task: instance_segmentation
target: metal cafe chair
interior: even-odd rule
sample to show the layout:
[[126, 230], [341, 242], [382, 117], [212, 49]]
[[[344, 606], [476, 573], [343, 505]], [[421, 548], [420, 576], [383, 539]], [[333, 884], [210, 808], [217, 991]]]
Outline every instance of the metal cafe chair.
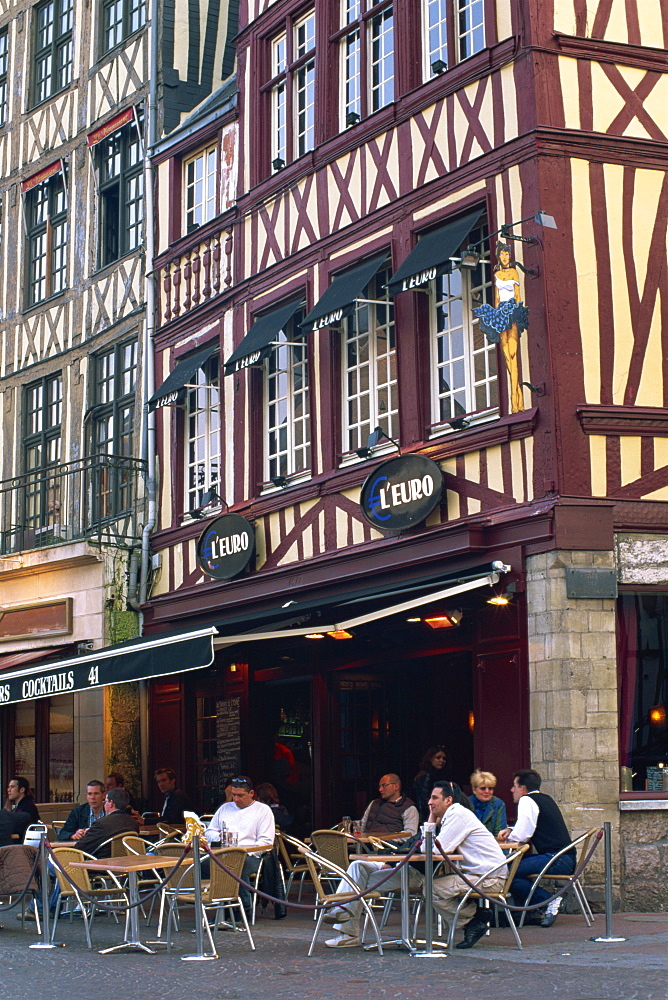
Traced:
[[[317, 915], [316, 925], [308, 952], [308, 957], [312, 955], [316, 939], [322, 924], [325, 910], [335, 906], [341, 906], [355, 897], [360, 892], [360, 888], [344, 870], [304, 846], [300, 850], [304, 857], [316, 892], [316, 904], [326, 904], [313, 912]], [[361, 937], [362, 943], [366, 931], [367, 923], [371, 923], [376, 940], [379, 955], [382, 955], [382, 942], [378, 926], [368, 900], [380, 898], [381, 893], [375, 890], [369, 890], [360, 900], [365, 912], [365, 920]], [[321, 879], [321, 872], [329, 879], [336, 877], [350, 886], [350, 891], [339, 893], [329, 893], [324, 889]]]
[[297, 901], [301, 902], [304, 881], [308, 873], [308, 865], [302, 860], [300, 855], [291, 855], [288, 849], [288, 844], [294, 847], [306, 846], [301, 842], [282, 833], [276, 832], [275, 844], [280, 861], [287, 875], [286, 890], [286, 899], [288, 898], [295, 876], [299, 876], [299, 885]]
[[[515, 875], [520, 861], [530, 848], [529, 844], [523, 844], [503, 861], [475, 879], [471, 878], [474, 888], [468, 888], [463, 894], [451, 921], [448, 939], [448, 949], [452, 951], [458, 917], [463, 905], [471, 899], [482, 899], [481, 893], [476, 891], [475, 887], [483, 885], [486, 880], [494, 876], [503, 865], [508, 865], [508, 872], [504, 882], [503, 888], [499, 891], [482, 890], [485, 896], [505, 902], [510, 895], [510, 887]], [[518, 949], [522, 951], [522, 944], [513, 919], [509, 917], [508, 923], [513, 933]]]
[[[526, 906], [531, 905], [531, 900], [536, 889], [542, 880], [548, 880], [558, 884], [570, 883], [573, 889], [574, 895], [587, 926], [591, 926], [594, 916], [585, 894], [581, 881], [582, 873], [575, 879], [573, 875], [557, 874], [551, 874], [549, 870], [555, 860], [574, 848], [578, 849], [574, 871], [576, 871], [588, 852], [592, 840], [598, 832], [598, 827], [593, 827], [577, 838], [550, 859], [541, 872], [528, 878], [533, 878], [534, 882], [526, 901]], [[525, 913], [523, 913], [519, 926], [523, 926]]]
[[[154, 852], [155, 846], [152, 842], [145, 839], [137, 835], [124, 835], [123, 841], [127, 854], [134, 854], [140, 856]], [[156, 869], [146, 869], [152, 871], [152, 876], [147, 876], [146, 872], [141, 873], [137, 880], [137, 886], [139, 891], [152, 889], [162, 881], [162, 874]], [[153, 896], [146, 924], [150, 924], [155, 903], [156, 896]]]
[[92, 883], [89, 873], [86, 869], [71, 867], [71, 861], [99, 861], [94, 856], [73, 848], [54, 848], [53, 853], [67, 873], [69, 881], [56, 865], [55, 870], [60, 889], [53, 922], [51, 941], [55, 939], [57, 925], [64, 903], [68, 904], [71, 922], [73, 913], [72, 904], [76, 901], [83, 917], [88, 949], [92, 949], [90, 930], [95, 914], [95, 903], [85, 899], [81, 892], [100, 900], [128, 903], [127, 892], [111, 872], [107, 874], [112, 883], [96, 888]]

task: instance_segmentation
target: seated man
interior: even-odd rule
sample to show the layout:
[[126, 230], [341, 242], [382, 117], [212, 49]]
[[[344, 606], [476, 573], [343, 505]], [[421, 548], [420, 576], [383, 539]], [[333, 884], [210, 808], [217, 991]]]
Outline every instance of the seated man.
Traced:
[[0, 809], [0, 847], [11, 846], [22, 843], [27, 828], [31, 821], [28, 813], [21, 811], [11, 812], [5, 809]]
[[397, 840], [408, 839], [418, 834], [419, 818], [417, 808], [411, 799], [402, 794], [401, 779], [395, 774], [387, 774], [381, 777], [378, 787], [379, 796], [368, 804], [362, 819], [362, 829], [365, 834], [377, 834], [380, 838], [384, 834], [405, 834], [404, 838], [398, 837]]
[[[401, 781], [396, 774], [388, 774], [381, 777], [378, 788], [380, 795], [368, 805], [362, 821], [363, 833], [378, 835], [404, 833], [405, 837], [395, 838], [400, 842], [416, 835], [419, 823], [418, 811], [413, 802], [401, 793]], [[343, 907], [335, 907], [324, 915], [324, 921], [333, 924], [338, 933], [337, 937], [327, 940], [326, 945], [331, 948], [360, 947], [359, 922], [363, 909], [361, 901], [355, 901]], [[346, 872], [361, 890], [374, 889], [378, 882], [385, 878], [391, 866], [371, 859], [352, 862]], [[424, 877], [412, 867], [409, 873], [409, 887], [412, 892], [419, 891]], [[401, 876], [398, 872], [382, 884], [383, 891], [399, 890]], [[351, 886], [342, 879], [336, 892], [351, 892]]]
[[[550, 796], [539, 791], [542, 780], [539, 773], [530, 769], [522, 769], [514, 773], [511, 791], [517, 807], [517, 820], [514, 827], [501, 830], [499, 839], [508, 842], [531, 842], [536, 853], [527, 855], [520, 860], [511, 890], [515, 905], [524, 906], [534, 881], [526, 876], [538, 874], [553, 857], [570, 843], [572, 839], [558, 805]], [[556, 921], [562, 896], [547, 904], [546, 911], [537, 910], [528, 912], [524, 922], [549, 927]], [[575, 847], [559, 857], [550, 870], [556, 875], [571, 875], [575, 869], [576, 852]], [[532, 905], [546, 901], [552, 894], [539, 885], [532, 897]]]
[[[498, 866], [496, 873], [481, 883], [479, 887], [483, 892], [499, 892], [503, 889], [507, 873], [504, 854], [493, 836], [476, 817], [467, 799], [456, 784], [445, 781], [437, 781], [429, 801], [430, 814], [429, 821], [436, 824], [436, 841], [444, 853], [458, 853], [462, 855], [461, 869], [471, 882]], [[452, 922], [460, 897], [466, 893], [469, 887], [459, 875], [451, 874], [433, 879], [433, 906], [448, 924]], [[464, 926], [464, 939], [455, 946], [459, 949], [471, 948], [486, 931], [491, 911], [477, 906], [476, 900], [470, 899], [459, 912], [458, 926]]]
[[125, 812], [129, 802], [128, 792], [121, 788], [115, 788], [107, 791], [104, 803], [105, 816], [95, 822], [78, 842], [79, 849], [100, 858], [111, 858], [111, 844], [104, 842], [120, 833], [137, 834], [139, 829], [139, 824], [136, 819]]
[[99, 819], [103, 818], [105, 814], [104, 807], [104, 784], [98, 780], [93, 780], [86, 785], [86, 802], [76, 806], [71, 810], [65, 823], [58, 833], [57, 841], [80, 841], [91, 826]]
[[[215, 813], [205, 833], [207, 841], [212, 845], [222, 841], [223, 830], [235, 832], [238, 837], [238, 847], [265, 846], [267, 850], [273, 849], [275, 836], [275, 823], [271, 808], [264, 803], [255, 800], [254, 786], [250, 778], [243, 776], [230, 778], [232, 801], [223, 803]], [[243, 867], [242, 878], [248, 882], [248, 875], [258, 871], [261, 857], [249, 854]], [[240, 896], [247, 916], [250, 912], [250, 893], [244, 886], [240, 886]], [[203, 876], [207, 870], [203, 865]]]
[[154, 776], [159, 790], [165, 798], [160, 813], [160, 818], [166, 823], [180, 825], [184, 823], [183, 811], [192, 811], [192, 805], [187, 795], [181, 790], [176, 787], [176, 773], [170, 768], [160, 768], [155, 771]]

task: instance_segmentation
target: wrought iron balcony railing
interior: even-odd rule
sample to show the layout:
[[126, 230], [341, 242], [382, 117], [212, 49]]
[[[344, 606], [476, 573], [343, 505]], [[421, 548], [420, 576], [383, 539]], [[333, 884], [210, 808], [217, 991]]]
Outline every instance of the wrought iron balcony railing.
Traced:
[[0, 555], [78, 540], [88, 540], [103, 545], [130, 548], [139, 543], [143, 519], [144, 495], [142, 475], [145, 471], [145, 463], [138, 459], [103, 454], [90, 456], [79, 461], [31, 471], [0, 482]]

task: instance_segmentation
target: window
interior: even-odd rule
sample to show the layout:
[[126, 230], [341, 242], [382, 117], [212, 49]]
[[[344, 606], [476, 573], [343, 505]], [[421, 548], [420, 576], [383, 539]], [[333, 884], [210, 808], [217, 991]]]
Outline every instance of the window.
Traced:
[[124, 461], [134, 456], [134, 420], [137, 367], [137, 342], [133, 340], [112, 347], [94, 359], [94, 399], [91, 449], [96, 462], [91, 468], [93, 508], [93, 516], [96, 521], [129, 509], [132, 502], [132, 477], [129, 463]]
[[458, 0], [458, 17], [457, 34], [459, 59], [462, 60], [482, 50], [485, 46], [484, 17], [484, 0]]
[[63, 173], [59, 171], [49, 178], [37, 184], [26, 192], [26, 217], [28, 233], [28, 305], [32, 306], [62, 291], [66, 287], [67, 277], [68, 226], [67, 219], [67, 201]]
[[145, 0], [103, 0], [103, 51], [107, 52], [119, 44], [130, 35], [144, 26], [146, 19], [146, 5]]
[[443, 71], [455, 62], [463, 60], [485, 48], [484, 9], [484, 0], [423, 0], [423, 28], [426, 78]]
[[0, 125], [4, 124], [7, 120], [8, 116], [8, 92], [7, 85], [8, 63], [8, 31], [5, 29], [0, 32]]
[[340, 42], [343, 91], [342, 104], [344, 115], [343, 126], [354, 124], [360, 119], [394, 101], [394, 25], [392, 4], [375, 4], [370, 0], [344, 0], [344, 34]]
[[[432, 364], [433, 379], [434, 423], [442, 423], [466, 414], [486, 411], [498, 407], [497, 345], [488, 343], [471, 308], [485, 301], [491, 301], [491, 285], [489, 262], [481, 261], [474, 270], [454, 269], [431, 282]], [[475, 243], [484, 237], [486, 230], [482, 225], [471, 231], [464, 244]]]
[[186, 511], [202, 507], [204, 493], [218, 486], [220, 479], [221, 456], [219, 402], [219, 360], [217, 355], [209, 358], [193, 377], [191, 385], [196, 384], [196, 388], [189, 388], [186, 400], [186, 476], [185, 507]]
[[270, 86], [272, 134], [271, 151], [272, 163], [275, 169], [313, 149], [315, 142], [315, 15], [312, 11], [302, 19], [290, 24], [287, 29], [271, 41], [271, 82]]
[[61, 493], [61, 482], [58, 472], [61, 460], [62, 376], [58, 374], [31, 384], [25, 388], [25, 407], [24, 460], [26, 473], [24, 527], [35, 529], [36, 543], [44, 542], [44, 537], [37, 538], [39, 533], [51, 529], [60, 524], [62, 500]]
[[366, 445], [369, 434], [378, 425], [388, 436], [396, 438], [398, 431], [398, 406], [395, 337], [393, 303], [385, 286], [390, 276], [389, 268], [383, 268], [368, 285], [366, 291], [367, 301], [357, 301], [355, 312], [345, 320], [344, 358], [343, 362], [344, 384], [344, 451], [353, 451]]
[[71, 84], [73, 65], [73, 41], [72, 36], [74, 0], [48, 0], [35, 8], [35, 56], [34, 79], [34, 103], [38, 104], [65, 89]]
[[276, 337], [281, 346], [275, 346], [265, 363], [266, 465], [266, 479], [270, 480], [277, 476], [289, 476], [310, 468], [310, 435], [308, 370], [306, 341], [299, 328], [304, 314], [297, 312]]
[[99, 183], [99, 198], [100, 266], [104, 266], [124, 256], [139, 247], [142, 241], [143, 203], [143, 185], [141, 137], [134, 120], [98, 143]]
[[185, 221], [186, 233], [213, 218], [216, 213], [216, 150], [215, 146], [202, 152], [184, 163], [184, 176], [186, 197], [185, 202], [186, 217]]
[[622, 790], [647, 791], [668, 791], [668, 664], [666, 653], [668, 646], [668, 595], [664, 593], [622, 593], [618, 603], [618, 649], [620, 682], [619, 703], [621, 764], [623, 780]]

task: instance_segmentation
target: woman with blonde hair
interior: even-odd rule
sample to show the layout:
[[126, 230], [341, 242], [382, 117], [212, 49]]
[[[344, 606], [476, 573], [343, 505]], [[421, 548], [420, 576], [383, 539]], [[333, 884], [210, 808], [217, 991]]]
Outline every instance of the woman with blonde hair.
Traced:
[[496, 837], [502, 829], [506, 829], [506, 807], [504, 802], [493, 794], [497, 781], [496, 777], [490, 772], [476, 769], [470, 777], [473, 794], [468, 798], [476, 816], [485, 827]]

